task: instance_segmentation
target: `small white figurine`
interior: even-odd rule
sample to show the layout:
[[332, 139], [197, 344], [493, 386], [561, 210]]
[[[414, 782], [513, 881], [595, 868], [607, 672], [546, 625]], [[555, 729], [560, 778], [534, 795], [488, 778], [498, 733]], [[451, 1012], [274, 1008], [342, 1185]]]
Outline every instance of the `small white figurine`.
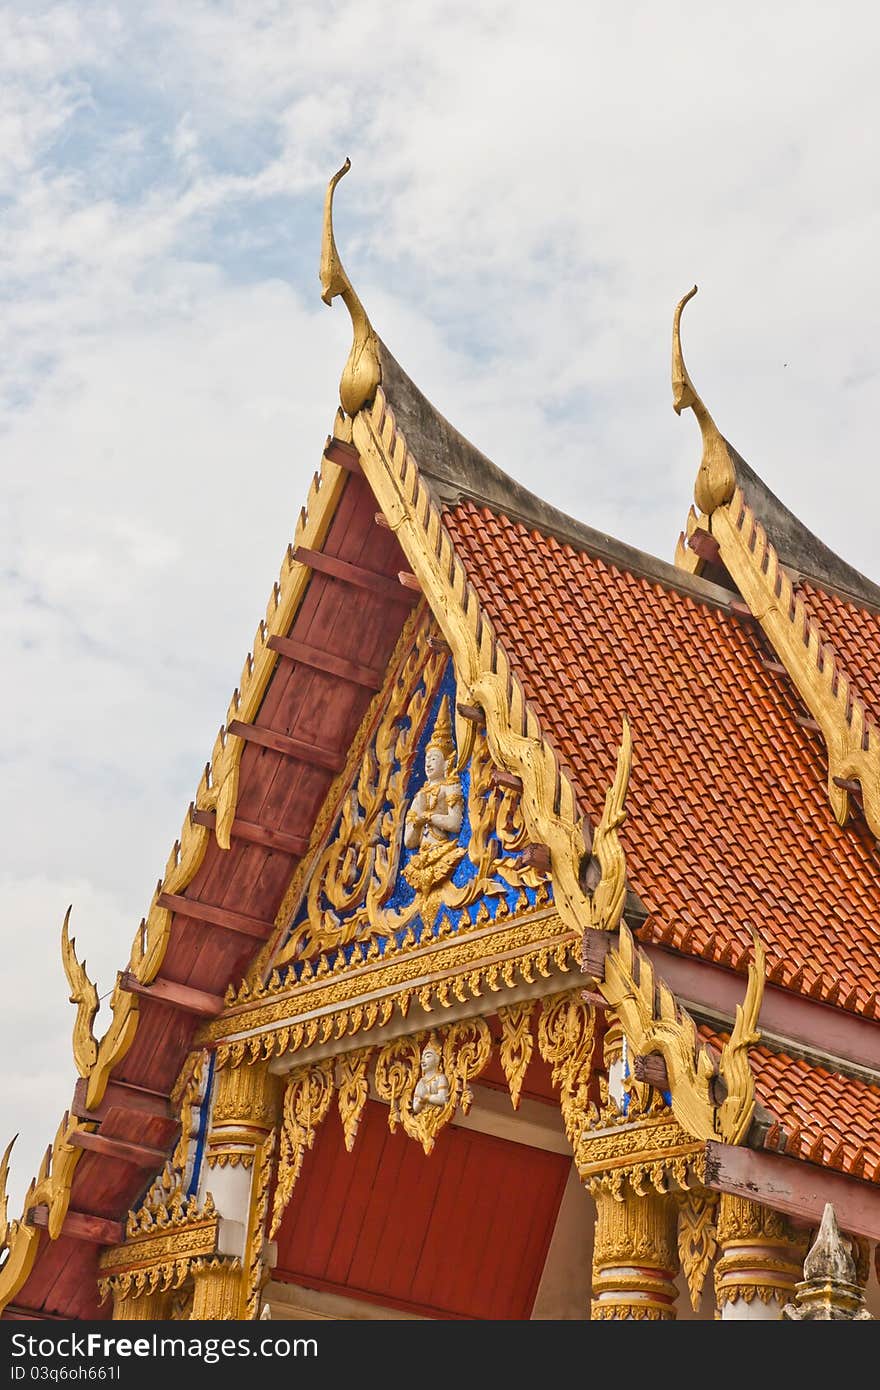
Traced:
[[413, 1113], [417, 1116], [426, 1105], [441, 1107], [449, 1100], [449, 1082], [440, 1069], [441, 1051], [436, 1035], [432, 1034], [425, 1045], [421, 1057], [421, 1077], [416, 1086], [413, 1099]]

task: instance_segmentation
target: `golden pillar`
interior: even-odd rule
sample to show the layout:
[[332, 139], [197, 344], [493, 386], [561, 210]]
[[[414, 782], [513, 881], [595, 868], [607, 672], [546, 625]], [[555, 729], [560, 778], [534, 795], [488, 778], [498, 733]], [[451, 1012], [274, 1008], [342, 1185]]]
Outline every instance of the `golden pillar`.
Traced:
[[[266, 1060], [221, 1068], [217, 1075], [206, 1150], [206, 1167], [200, 1184], [204, 1191], [210, 1190], [221, 1219], [219, 1254], [237, 1259], [238, 1305], [230, 1316], [250, 1319], [258, 1317], [260, 1293], [266, 1276], [266, 1225], [281, 1087], [279, 1079], [269, 1072]], [[232, 1284], [233, 1275], [207, 1274], [205, 1288], [219, 1286], [226, 1277]], [[218, 1306], [227, 1306], [230, 1294], [203, 1295]], [[214, 1315], [193, 1313], [193, 1317]]]
[[672, 1195], [650, 1191], [640, 1197], [627, 1182], [619, 1196], [603, 1184], [594, 1189], [597, 1211], [593, 1264], [592, 1319], [667, 1320], [675, 1318], [676, 1278], [678, 1270], [676, 1201]]
[[208, 1137], [206, 1154], [208, 1166], [252, 1166], [256, 1149], [262, 1145], [270, 1131], [275, 1127], [278, 1113], [280, 1084], [278, 1078], [270, 1073], [266, 1060], [248, 1064], [228, 1065], [218, 1070]]
[[127, 1282], [112, 1287], [113, 1309], [112, 1316], [114, 1320], [164, 1320], [167, 1316], [168, 1294], [160, 1290], [137, 1293]]
[[242, 1268], [239, 1260], [219, 1257], [194, 1261], [191, 1267], [194, 1283], [194, 1294], [190, 1320], [217, 1320], [228, 1321], [242, 1318], [241, 1298]]
[[802, 1277], [802, 1265], [805, 1241], [795, 1233], [782, 1214], [749, 1199], [722, 1192], [719, 1207], [717, 1235], [719, 1255], [715, 1268], [715, 1284], [719, 1315], [723, 1320], [778, 1320], [784, 1306], [793, 1297], [795, 1286]]

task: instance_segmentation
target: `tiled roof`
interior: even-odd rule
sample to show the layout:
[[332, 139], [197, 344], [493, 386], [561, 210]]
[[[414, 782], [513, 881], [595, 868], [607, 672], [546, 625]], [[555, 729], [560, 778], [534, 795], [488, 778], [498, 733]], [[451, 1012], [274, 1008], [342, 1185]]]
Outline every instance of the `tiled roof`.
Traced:
[[880, 614], [807, 583], [802, 583], [800, 590], [825, 637], [838, 652], [845, 670], [876, 722], [880, 723]]
[[[756, 1097], [779, 1123], [784, 1134], [778, 1147], [784, 1152], [880, 1184], [880, 1087], [797, 1057], [759, 1045], [750, 1048], [749, 1055], [756, 1085]], [[727, 1036], [701, 1026], [700, 1033], [707, 1041], [720, 1048]]]
[[467, 501], [444, 516], [468, 574], [522, 680], [527, 695], [577, 786], [581, 806], [595, 825], [613, 772], [624, 710], [633, 724], [634, 762], [623, 835], [631, 886], [651, 914], [639, 934], [700, 957], [743, 968], [751, 948], [750, 927], [756, 927], [767, 949], [770, 980], [870, 1016], [880, 1016], [880, 880], [873, 839], [858, 821], [840, 829], [830, 812], [821, 746], [795, 722], [796, 709], [788, 682], [767, 670], [753, 627], [723, 610], [635, 575]]

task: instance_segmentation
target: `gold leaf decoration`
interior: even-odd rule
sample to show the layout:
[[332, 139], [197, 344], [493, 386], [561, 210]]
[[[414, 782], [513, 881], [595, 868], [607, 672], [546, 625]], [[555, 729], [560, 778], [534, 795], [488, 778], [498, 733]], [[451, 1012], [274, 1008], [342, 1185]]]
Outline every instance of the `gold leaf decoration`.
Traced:
[[246, 1250], [245, 1318], [255, 1320], [258, 1316], [260, 1300], [266, 1276], [265, 1263], [266, 1225], [268, 1215], [273, 1163], [277, 1133], [273, 1129], [258, 1148], [255, 1158], [251, 1208]]
[[624, 714], [622, 738], [618, 753], [615, 776], [606, 796], [603, 812], [593, 838], [592, 852], [599, 866], [600, 878], [590, 899], [590, 923], [592, 927], [607, 931], [615, 930], [621, 920], [625, 903], [627, 881], [625, 855], [617, 832], [626, 818], [625, 802], [632, 765], [632, 740], [629, 722]]
[[284, 1094], [280, 1157], [270, 1232], [270, 1237], [274, 1239], [299, 1176], [306, 1151], [313, 1146], [316, 1129], [327, 1114], [333, 1095], [333, 1060], [329, 1059], [292, 1072]]
[[675, 310], [673, 330], [672, 364], [673, 408], [678, 415], [685, 408], [692, 408], [702, 431], [703, 453], [694, 490], [694, 497], [698, 507], [709, 514], [731, 498], [736, 484], [736, 475], [729, 448], [695, 388], [685, 366], [682, 352], [680, 325], [683, 308], [698, 291], [696, 285], [681, 300]]
[[[362, 469], [409, 562], [450, 647], [456, 671], [458, 703], [478, 707], [485, 715], [485, 734], [494, 766], [521, 779], [521, 817], [530, 842], [548, 846], [556, 904], [566, 926], [580, 934], [589, 916], [589, 900], [580, 883], [580, 866], [585, 847], [582, 823], [572, 782], [561, 768], [487, 615], [483, 612], [440, 514], [379, 386], [370, 412], [362, 410], [352, 423], [352, 439], [359, 452]], [[460, 762], [465, 761], [475, 738], [475, 724], [456, 712], [456, 743]]]
[[678, 1220], [678, 1249], [682, 1270], [687, 1281], [692, 1307], [695, 1312], [699, 1310], [703, 1286], [718, 1247], [717, 1224], [718, 1193], [707, 1191], [691, 1191], [681, 1201]]
[[757, 934], [753, 932], [754, 958], [748, 969], [747, 984], [743, 1004], [736, 1007], [734, 1026], [728, 1040], [722, 1048], [719, 1064], [719, 1073], [725, 1084], [727, 1093], [719, 1108], [720, 1128], [726, 1143], [737, 1144], [744, 1140], [752, 1119], [755, 1105], [754, 1082], [748, 1055], [749, 1047], [760, 1039], [757, 1023], [763, 997], [766, 963], [766, 954]]
[[567, 1135], [577, 1158], [584, 1126], [590, 1111], [589, 1087], [592, 1076], [593, 1056], [595, 1045], [595, 1010], [586, 1004], [577, 991], [544, 1000], [538, 1026], [538, 1045], [541, 1056], [552, 1066], [552, 1081], [560, 1090], [560, 1106]]
[[352, 1152], [361, 1115], [368, 1096], [369, 1089], [367, 1070], [373, 1048], [366, 1048], [341, 1055], [337, 1061], [338, 1104], [346, 1150]]
[[438, 1133], [451, 1119], [458, 1108], [467, 1114], [473, 1098], [469, 1083], [483, 1071], [490, 1057], [492, 1046], [491, 1032], [483, 1019], [475, 1018], [448, 1025], [443, 1031], [441, 1066], [447, 1089], [447, 1097], [442, 1104], [427, 1104], [416, 1112], [414, 1101], [421, 1074], [423, 1051], [419, 1041], [425, 1036], [397, 1039], [385, 1045], [377, 1056], [374, 1080], [377, 1097], [389, 1104], [389, 1127], [393, 1133], [399, 1123], [407, 1134], [421, 1143], [426, 1154], [432, 1151]]
[[361, 302], [343, 266], [336, 246], [333, 225], [333, 197], [336, 186], [351, 167], [349, 158], [329, 181], [325, 201], [320, 273], [323, 302], [330, 305], [334, 297], [341, 296], [350, 314], [353, 332], [353, 342], [340, 384], [340, 401], [347, 414], [353, 415], [373, 398], [381, 380], [381, 367], [377, 338]]
[[64, 917], [61, 940], [62, 961], [70, 990], [70, 1002], [76, 1005], [77, 1009], [72, 1041], [74, 1061], [80, 1077], [87, 1077], [94, 1066], [98, 1055], [98, 1045], [93, 1032], [93, 1023], [99, 1007], [97, 988], [87, 975], [84, 960], [81, 964], [76, 955], [75, 941], [69, 937], [69, 923], [72, 907], [69, 906]]
[[508, 1085], [513, 1108], [518, 1109], [522, 1086], [534, 1048], [534, 1040], [531, 1029], [531, 1018], [535, 1001], [527, 1000], [510, 1006], [503, 1006], [498, 1009], [498, 1017], [502, 1027], [502, 1035], [500, 1047], [500, 1059]]

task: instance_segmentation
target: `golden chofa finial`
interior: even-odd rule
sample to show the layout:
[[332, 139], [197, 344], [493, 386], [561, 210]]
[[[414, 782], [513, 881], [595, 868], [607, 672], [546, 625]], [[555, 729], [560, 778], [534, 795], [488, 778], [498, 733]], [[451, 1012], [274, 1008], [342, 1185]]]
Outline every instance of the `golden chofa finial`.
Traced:
[[352, 165], [347, 157], [344, 165], [329, 181], [325, 202], [320, 272], [323, 300], [328, 306], [337, 295], [342, 297], [352, 319], [353, 343], [340, 383], [340, 399], [343, 408], [350, 417], [356, 415], [360, 409], [371, 402], [381, 381], [381, 369], [378, 350], [378, 341], [363, 307], [341, 262], [336, 246], [333, 227], [333, 197], [336, 186]]
[[673, 407], [677, 415], [688, 406], [693, 409], [699, 423], [703, 440], [703, 454], [694, 489], [695, 502], [702, 512], [709, 514], [731, 499], [736, 485], [735, 471], [728, 447], [696, 390], [686, 369], [682, 353], [680, 328], [682, 312], [686, 304], [697, 292], [696, 284], [678, 303], [674, 316], [672, 350], [672, 373]]

